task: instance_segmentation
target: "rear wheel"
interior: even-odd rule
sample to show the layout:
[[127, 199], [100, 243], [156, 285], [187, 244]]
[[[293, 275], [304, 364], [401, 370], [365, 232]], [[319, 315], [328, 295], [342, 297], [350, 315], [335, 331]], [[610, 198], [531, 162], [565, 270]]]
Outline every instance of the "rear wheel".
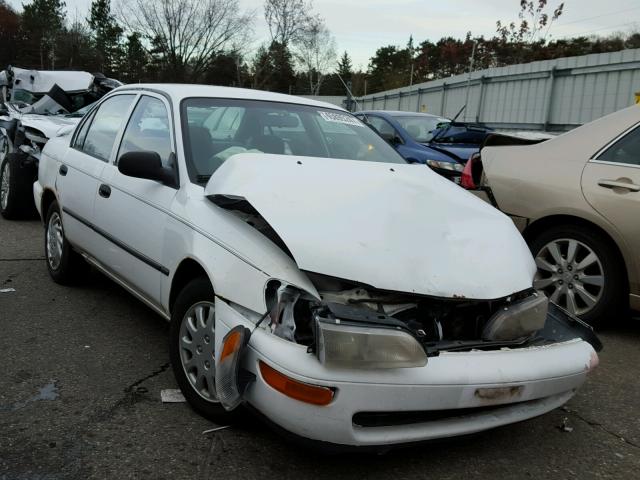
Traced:
[[170, 357], [175, 378], [189, 404], [200, 414], [218, 423], [228, 422], [232, 417], [219, 402], [215, 389], [215, 314], [214, 291], [207, 277], [199, 277], [187, 284], [177, 297], [171, 317], [170, 334]]
[[84, 260], [71, 246], [68, 242], [65, 236], [61, 213], [58, 204], [54, 201], [50, 206], [45, 218], [45, 253], [48, 271], [55, 282], [64, 285], [73, 283], [88, 271], [88, 265]]
[[534, 283], [536, 289], [544, 291], [551, 301], [594, 326], [609, 323], [622, 313], [626, 304], [626, 285], [623, 268], [609, 241], [600, 232], [578, 225], [566, 225], [552, 227], [542, 232], [530, 240], [529, 244], [538, 268]]
[[22, 159], [20, 154], [12, 153], [7, 153], [8, 145], [4, 136], [2, 136], [0, 149], [5, 149], [4, 153], [0, 153], [0, 214], [7, 219], [18, 219], [34, 217], [36, 213], [33, 197], [33, 184], [36, 174], [32, 165], [22, 165]]

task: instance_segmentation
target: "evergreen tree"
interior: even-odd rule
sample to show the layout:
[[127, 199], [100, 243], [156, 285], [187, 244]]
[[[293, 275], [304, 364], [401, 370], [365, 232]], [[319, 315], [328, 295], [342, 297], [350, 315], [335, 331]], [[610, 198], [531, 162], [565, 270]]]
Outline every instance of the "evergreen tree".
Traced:
[[122, 74], [120, 80], [126, 83], [135, 83], [155, 79], [149, 73], [149, 65], [150, 61], [149, 56], [141, 41], [140, 33], [135, 32], [127, 36], [123, 51], [121, 67]]
[[118, 67], [122, 60], [122, 47], [120, 42], [123, 31], [114, 18], [111, 12], [110, 0], [93, 0], [91, 5], [90, 16], [87, 21], [93, 32], [96, 49], [99, 56], [100, 69], [106, 76], [113, 76], [119, 69]]
[[59, 34], [64, 30], [65, 1], [57, 0], [33, 0], [32, 3], [23, 5], [22, 24], [22, 33], [25, 38], [23, 53], [19, 61], [23, 66], [44, 69], [56, 69], [56, 46]]
[[351, 80], [352, 72], [353, 68], [351, 59], [346, 50], [338, 62], [337, 72], [345, 83]]

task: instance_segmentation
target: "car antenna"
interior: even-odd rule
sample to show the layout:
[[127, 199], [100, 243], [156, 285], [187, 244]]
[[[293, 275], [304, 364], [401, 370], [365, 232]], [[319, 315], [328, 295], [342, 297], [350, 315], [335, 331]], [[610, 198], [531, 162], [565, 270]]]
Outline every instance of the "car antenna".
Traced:
[[462, 113], [465, 109], [466, 107], [466, 102], [462, 107], [449, 123], [448, 123], [446, 127], [438, 132], [431, 140], [431, 142], [435, 141], [436, 140], [442, 136], [447, 133], [451, 126]]
[[[358, 102], [355, 98], [352, 92], [342, 78], [340, 74], [336, 72], [336, 74], [346, 90], [348, 95], [348, 98], [352, 100], [355, 104], [357, 110], [361, 110], [360, 106]], [[366, 119], [366, 114], [364, 114], [364, 118]]]

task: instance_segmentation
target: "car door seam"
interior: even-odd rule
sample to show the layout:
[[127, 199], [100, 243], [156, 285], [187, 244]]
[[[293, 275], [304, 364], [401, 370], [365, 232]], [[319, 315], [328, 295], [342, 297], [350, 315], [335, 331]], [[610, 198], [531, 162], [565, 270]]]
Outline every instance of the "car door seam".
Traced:
[[166, 267], [158, 263], [110, 234], [106, 232], [66, 207], [62, 207], [63, 212], [67, 214], [92, 230], [109, 241], [134, 257], [158, 271], [166, 276], [169, 276], [170, 270]]

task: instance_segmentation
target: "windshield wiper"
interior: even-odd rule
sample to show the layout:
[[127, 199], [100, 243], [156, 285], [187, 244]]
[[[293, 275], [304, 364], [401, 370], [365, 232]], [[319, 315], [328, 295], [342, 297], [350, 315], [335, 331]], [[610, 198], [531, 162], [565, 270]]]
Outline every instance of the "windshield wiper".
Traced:
[[202, 175], [198, 174], [200, 175], [196, 175], [196, 181], [199, 183], [207, 183], [211, 177], [211, 175]]

